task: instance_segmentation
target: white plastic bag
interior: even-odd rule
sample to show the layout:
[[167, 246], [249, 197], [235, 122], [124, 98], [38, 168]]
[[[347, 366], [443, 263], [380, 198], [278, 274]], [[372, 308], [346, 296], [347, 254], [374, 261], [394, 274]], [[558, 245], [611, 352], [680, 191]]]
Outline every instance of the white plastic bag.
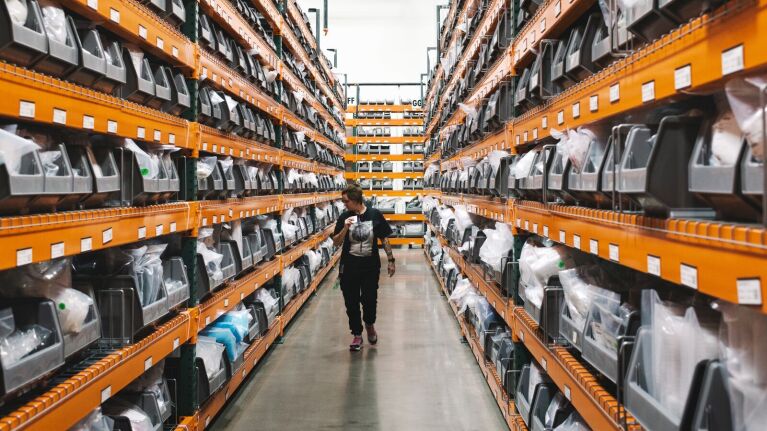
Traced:
[[543, 291], [549, 280], [553, 276], [558, 274], [562, 270], [575, 266], [575, 261], [570, 250], [561, 245], [556, 245], [552, 247], [538, 247], [529, 241], [523, 246], [519, 259], [520, 275], [520, 295], [530, 301], [538, 307], [542, 305]]
[[275, 70], [267, 70], [269, 71], [265, 71], [265, 78], [268, 84], [269, 83], [273, 83], [277, 77], [279, 73]]
[[458, 105], [461, 111], [463, 111], [467, 118], [467, 120], [472, 121], [476, 120], [478, 113], [477, 109], [474, 107], [463, 103], [459, 103]]
[[596, 302], [602, 304], [620, 304], [620, 294], [600, 287], [599, 285], [612, 286], [604, 281], [605, 274], [601, 266], [597, 265], [590, 265], [559, 271], [559, 278], [563, 288], [565, 299], [571, 318], [577, 327], [583, 329], [592, 303]]
[[217, 163], [217, 157], [213, 156], [197, 158], [196, 167], [196, 176], [198, 180], [201, 180], [207, 178], [211, 175], [215, 168]]
[[6, 337], [0, 338], [0, 356], [4, 367], [10, 367], [26, 356], [47, 343], [48, 339], [52, 336], [52, 332], [45, 327], [35, 324], [22, 329], [18, 329]]
[[710, 164], [714, 166], [734, 166], [738, 161], [742, 145], [743, 135], [737, 122], [732, 112], [729, 110], [720, 114], [712, 126], [711, 149]]
[[94, 409], [91, 413], [72, 427], [69, 431], [113, 431], [114, 424], [114, 420], [111, 418], [102, 414], [101, 406]]
[[120, 416], [125, 417], [129, 420], [132, 431], [153, 431], [154, 427], [150, 417], [140, 408], [136, 405], [129, 402], [119, 397], [116, 397], [111, 399], [102, 406], [104, 414], [112, 416]]
[[482, 231], [486, 234], [486, 239], [479, 251], [479, 256], [482, 261], [498, 272], [502, 272], [502, 267], [503, 259], [507, 257], [509, 252], [513, 246], [514, 237], [508, 225], [504, 223], [497, 223], [494, 229], [485, 229]]
[[277, 315], [279, 311], [279, 301], [270, 294], [268, 290], [263, 288], [256, 291], [256, 299], [262, 302], [265, 308], [267, 316], [269, 322], [272, 322]]
[[33, 141], [21, 137], [10, 131], [5, 130], [5, 128], [0, 128], [0, 161], [6, 165], [9, 173], [18, 173], [21, 166], [21, 162], [23, 157], [40, 149]]
[[167, 245], [165, 244], [152, 244], [139, 247], [126, 249], [125, 252], [130, 258], [130, 267], [129, 274], [136, 279], [138, 286], [138, 294], [140, 303], [145, 306], [157, 301], [161, 293], [163, 280], [163, 269], [161, 256]]
[[[63, 9], [55, 3], [44, 0], [39, 2], [41, 8], [44, 27], [47, 35], [59, 43], [66, 44], [68, 37], [66, 16]], [[70, 45], [74, 45], [73, 40]]]
[[210, 94], [210, 99], [212, 104], [217, 105], [222, 103], [225, 102], [225, 99], [221, 97], [221, 95], [216, 91], [211, 91]]
[[301, 275], [299, 270], [293, 266], [290, 266], [284, 269], [282, 279], [282, 286], [286, 289], [292, 289], [294, 292], [298, 290], [299, 282]]
[[10, 17], [16, 25], [24, 25], [27, 19], [28, 15], [28, 6], [26, 2], [19, 0], [5, 0], [7, 9]]
[[217, 342], [214, 338], [200, 335], [199, 334], [196, 349], [196, 357], [202, 358], [205, 368], [207, 376], [209, 377], [215, 374], [221, 369], [222, 355], [225, 349], [224, 345]]
[[219, 253], [212, 247], [213, 243], [213, 228], [201, 228], [199, 230], [197, 246], [197, 253], [201, 255], [205, 264], [207, 273], [211, 279], [212, 279], [216, 282], [223, 280], [224, 276], [221, 266], [223, 259], [223, 254]]
[[309, 264], [310, 270], [313, 274], [317, 271], [320, 265], [322, 260], [322, 256], [321, 252], [317, 251], [308, 251], [307, 254], [309, 260]]
[[159, 177], [160, 167], [160, 158], [155, 154], [149, 154], [143, 150], [131, 139], [126, 138], [124, 141], [124, 145], [126, 149], [134, 153], [142, 176], [148, 179], [156, 179]]
[[490, 164], [494, 172], [498, 172], [500, 165], [502, 159], [509, 156], [508, 152], [500, 150], [494, 150], [489, 153], [485, 158]]
[[596, 139], [595, 135], [590, 129], [580, 128], [576, 131], [568, 131], [568, 146], [567, 155], [573, 167], [577, 172], [581, 172], [586, 160], [590, 143]]
[[730, 106], [737, 121], [751, 148], [753, 159], [759, 162], [764, 160], [763, 150], [764, 146], [764, 124], [767, 113], [767, 107], [763, 106], [760, 99], [767, 86], [767, 75], [734, 78], [726, 83], [725, 89]]
[[591, 431], [591, 428], [587, 425], [583, 419], [578, 413], [577, 411], [573, 411], [566, 419], [566, 420], [556, 427], [553, 431]]
[[530, 172], [533, 163], [536, 157], [537, 153], [533, 151], [529, 151], [522, 156], [517, 162], [514, 166], [514, 177], [518, 180], [527, 177]]

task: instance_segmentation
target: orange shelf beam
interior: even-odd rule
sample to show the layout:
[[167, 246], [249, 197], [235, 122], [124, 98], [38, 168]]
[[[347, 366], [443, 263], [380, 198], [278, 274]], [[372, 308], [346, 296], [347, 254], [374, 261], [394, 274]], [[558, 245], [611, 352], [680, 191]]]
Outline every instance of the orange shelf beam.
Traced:
[[389, 243], [392, 245], [424, 245], [424, 238], [420, 237], [418, 238], [389, 238]]
[[424, 190], [364, 190], [364, 196], [369, 197], [373, 196], [384, 197], [411, 197], [420, 196], [424, 195]]
[[349, 162], [368, 161], [378, 161], [376, 160], [385, 161], [424, 161], [424, 154], [401, 154], [397, 155], [387, 154], [382, 155], [364, 154], [358, 154], [346, 153], [344, 157], [345, 161]]
[[362, 179], [366, 178], [377, 179], [414, 179], [423, 177], [423, 172], [345, 172], [345, 179]]
[[282, 158], [281, 151], [264, 143], [248, 139], [232, 134], [223, 132], [217, 129], [197, 123], [189, 123], [192, 130], [192, 135], [196, 142], [194, 146], [198, 151], [224, 156], [231, 156], [271, 164], [280, 165]]
[[0, 101], [0, 116], [62, 126], [84, 131], [106, 134], [160, 144], [172, 144], [184, 148], [189, 148], [189, 126], [186, 120], [137, 104], [6, 63], [0, 61], [0, 85], [4, 96]]
[[277, 212], [282, 209], [282, 203], [279, 195], [267, 195], [223, 200], [207, 201], [199, 201], [201, 216], [200, 227], [209, 226], [229, 221], [252, 217], [259, 215]]
[[292, 194], [285, 194], [281, 195], [282, 205], [284, 209], [318, 204], [319, 203], [328, 202], [333, 200], [340, 199], [341, 191], [336, 192], [316, 193]]
[[465, 206], [468, 212], [492, 219], [499, 222], [510, 223], [512, 219], [512, 214], [510, 206], [496, 198], [488, 196], [481, 196], [465, 194], [450, 194], [444, 193], [436, 194], [430, 191], [425, 194], [440, 199], [444, 204], [452, 206], [460, 205]]
[[384, 214], [385, 219], [388, 221], [425, 221], [425, 218], [423, 214]]
[[6, 217], [0, 218], [0, 271], [29, 263], [47, 261], [57, 257], [77, 255], [83, 252], [119, 246], [176, 232], [187, 231], [196, 228], [198, 208], [196, 202], [185, 202], [141, 207], [132, 207], [75, 211], [35, 215]]
[[718, 222], [674, 219], [667, 220], [593, 209], [555, 205], [545, 207], [542, 203], [522, 201], [515, 204], [514, 210], [517, 228], [549, 237], [564, 244], [645, 273], [653, 274], [671, 282], [688, 286], [706, 294], [735, 303], [758, 305], [763, 312], [767, 312], [767, 267], [764, 263], [767, 256], [767, 232], [764, 228]]
[[721, 87], [722, 83], [736, 73], [752, 71], [767, 64], [767, 52], [764, 48], [764, 42], [767, 38], [767, 1], [759, 0], [754, 2], [738, 1], [728, 2], [714, 13], [693, 20], [667, 35], [567, 90], [544, 105], [530, 110], [513, 121], [512, 129], [515, 145], [519, 145], [549, 136], [551, 128], [564, 129], [592, 123], [641, 107], [662, 103], [673, 97]]
[[351, 145], [364, 143], [381, 144], [404, 144], [423, 143], [427, 140], [425, 136], [396, 137], [373, 137], [349, 136], [346, 138], [347, 144]]
[[413, 112], [423, 112], [423, 107], [411, 105], [390, 105], [368, 104], [363, 104], [361, 105], [348, 105], [346, 109], [346, 113], [367, 112], [390, 112], [394, 113]]
[[193, 336], [191, 311], [185, 311], [157, 328], [154, 332], [135, 344], [125, 347], [109, 355], [6, 416], [0, 419], [0, 430], [9, 431], [24, 428], [47, 430], [69, 429], [95, 408], [127, 386], [146, 371], [148, 364], [156, 364]]
[[347, 118], [345, 121], [346, 126], [352, 127], [357, 126], [381, 126], [386, 127], [390, 126], [394, 127], [405, 126], [423, 126], [424, 120], [423, 118], [409, 119], [363, 119]]

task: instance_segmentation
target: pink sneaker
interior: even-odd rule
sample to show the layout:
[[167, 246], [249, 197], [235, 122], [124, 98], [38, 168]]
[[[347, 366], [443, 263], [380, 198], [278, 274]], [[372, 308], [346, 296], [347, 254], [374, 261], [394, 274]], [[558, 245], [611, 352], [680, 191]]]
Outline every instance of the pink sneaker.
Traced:
[[368, 340], [373, 346], [377, 343], [378, 339], [377, 333], [375, 329], [374, 325], [366, 325], [366, 328]]
[[362, 349], [363, 339], [361, 335], [357, 335], [359, 336], [354, 336], [353, 340], [349, 347], [350, 351], [359, 351]]

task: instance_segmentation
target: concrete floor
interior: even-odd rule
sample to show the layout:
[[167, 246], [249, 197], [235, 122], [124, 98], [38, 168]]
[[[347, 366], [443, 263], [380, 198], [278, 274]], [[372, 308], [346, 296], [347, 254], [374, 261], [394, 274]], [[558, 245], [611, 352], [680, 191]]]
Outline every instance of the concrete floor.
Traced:
[[316, 297], [310, 301], [288, 330], [282, 345], [276, 345], [249, 380], [211, 425], [213, 430], [369, 430], [483, 430], [502, 430], [508, 428], [468, 346], [461, 343], [459, 327], [421, 250], [395, 249], [398, 271], [393, 279], [382, 273], [379, 291], [379, 312], [377, 326], [380, 340], [377, 346], [365, 345], [361, 353], [348, 352], [350, 337], [340, 289], [334, 289], [336, 270], [329, 275]]

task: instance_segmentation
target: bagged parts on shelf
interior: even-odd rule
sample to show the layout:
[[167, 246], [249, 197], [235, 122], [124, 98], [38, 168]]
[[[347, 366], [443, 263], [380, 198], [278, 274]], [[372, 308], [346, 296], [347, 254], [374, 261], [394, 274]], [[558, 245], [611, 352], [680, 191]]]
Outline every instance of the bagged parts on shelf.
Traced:
[[5, 0], [7, 9], [11, 19], [18, 25], [23, 25], [26, 23], [28, 15], [28, 8], [27, 3], [19, 0]]
[[467, 118], [467, 121], [472, 121], [476, 119], [478, 114], [478, 112], [476, 108], [472, 106], [462, 103], [458, 103], [458, 107], [459, 107], [461, 111], [463, 111]]
[[509, 153], [505, 151], [499, 150], [494, 150], [489, 153], [484, 159], [489, 162], [492, 167], [493, 172], [498, 172], [502, 159], [508, 157]]
[[438, 202], [436, 198], [429, 196], [427, 196], [423, 198], [422, 205], [422, 210], [424, 214], [426, 214], [430, 212], [432, 208], [433, 208], [437, 207], [439, 203]]
[[541, 307], [545, 287], [552, 276], [558, 275], [559, 271], [575, 266], [575, 261], [571, 251], [563, 245], [556, 245], [552, 247], [537, 247], [530, 240], [524, 245], [520, 255], [519, 263], [520, 271], [520, 295], [530, 301], [538, 307]]
[[19, 297], [40, 297], [49, 299], [55, 303], [61, 329], [64, 335], [80, 333], [86, 322], [93, 300], [90, 296], [72, 287], [71, 264], [71, 258], [62, 258], [28, 265], [0, 273], [0, 282], [4, 287], [0, 292], [0, 296], [12, 298]]
[[282, 220], [281, 226], [282, 230], [286, 243], [291, 243], [296, 240], [296, 236], [299, 229], [299, 227], [295, 225], [290, 223], [291, 217], [295, 216], [293, 208], [288, 208], [282, 216], [281, 220]]
[[68, 36], [67, 27], [67, 18], [62, 8], [54, 3], [46, 1], [41, 1], [39, 2], [43, 16], [43, 23], [45, 28], [46, 34], [54, 40], [63, 44], [66, 44]]
[[259, 289], [256, 293], [256, 299], [262, 302], [266, 311], [269, 322], [273, 322], [273, 320], [277, 315], [279, 311], [279, 301], [270, 294], [267, 289]]
[[283, 288], [296, 291], [301, 279], [301, 275], [299, 270], [293, 266], [290, 266], [284, 269], [282, 279], [282, 284]]
[[141, 408], [119, 397], [115, 397], [107, 401], [102, 407], [104, 414], [111, 416], [119, 416], [127, 418], [130, 423], [132, 431], [153, 431], [154, 429], [151, 419]]
[[473, 225], [471, 218], [465, 206], [461, 205], [454, 206], [455, 224], [458, 232], [462, 235], [465, 230]]
[[198, 180], [205, 179], [209, 177], [212, 173], [216, 167], [217, 161], [217, 157], [212, 156], [197, 158], [196, 167], [196, 176]]
[[536, 151], [529, 151], [522, 156], [522, 157], [514, 166], [514, 172], [513, 172], [515, 179], [519, 180], [527, 177], [530, 172], [532, 165], [535, 160], [536, 156]]
[[723, 317], [720, 332], [719, 350], [728, 375], [729, 395], [735, 430], [754, 431], [763, 429], [767, 419], [767, 372], [764, 366], [767, 360], [767, 316], [754, 309], [717, 300], [714, 306], [721, 311]]
[[224, 345], [219, 343], [213, 338], [207, 336], [199, 335], [196, 347], [196, 357], [202, 358], [205, 368], [207, 376], [211, 376], [217, 373], [221, 368], [221, 357], [225, 349]]
[[232, 331], [238, 342], [243, 341], [246, 337], [253, 317], [249, 310], [245, 309], [240, 303], [240, 309], [231, 311], [224, 314], [215, 321], [214, 325], [222, 328], [226, 328]]
[[710, 162], [712, 166], [732, 166], [736, 164], [740, 155], [742, 141], [743, 135], [737, 122], [732, 112], [729, 110], [720, 114], [712, 126], [711, 141], [711, 149]]
[[764, 162], [763, 150], [764, 146], [764, 124], [767, 113], [767, 106], [763, 106], [761, 96], [767, 86], [767, 75], [738, 78], [728, 81], [725, 86], [726, 93], [732, 112], [748, 142], [752, 152], [753, 159], [758, 162]]
[[0, 152], [1, 160], [6, 166], [7, 170], [11, 173], [18, 174], [23, 158], [29, 154], [37, 151], [39, 147], [33, 141], [21, 137], [15, 134], [16, 126], [5, 126], [0, 129]]
[[587, 157], [589, 146], [596, 138], [595, 134], [588, 129], [582, 128], [578, 128], [577, 131], [568, 130], [567, 150], [566, 154], [575, 170], [581, 172]]
[[553, 431], [591, 431], [591, 428], [587, 425], [583, 419], [578, 413], [577, 411], [573, 411], [565, 420], [562, 424], [553, 429]]
[[445, 232], [450, 220], [455, 218], [454, 211], [448, 207], [444, 207], [439, 210], [440, 220], [440, 227], [442, 232]]
[[131, 139], [126, 138], [123, 144], [126, 149], [134, 153], [142, 176], [147, 179], [154, 179], [158, 178], [160, 170], [160, 160], [158, 154], [149, 154], [143, 150]]
[[309, 259], [309, 265], [311, 273], [315, 273], [319, 267], [322, 261], [322, 253], [315, 251], [308, 251], [307, 255]]
[[679, 304], [661, 301], [655, 290], [646, 289], [642, 291], [642, 325], [650, 328], [651, 334], [650, 348], [643, 351], [646, 365], [642, 370], [649, 394], [678, 418], [682, 417], [696, 366], [701, 360], [718, 358], [718, 338], [713, 326], [699, 320], [697, 311], [692, 307], [685, 307]]
[[[52, 336], [52, 332], [48, 328], [35, 324], [22, 328], [10, 328], [6, 327], [0, 328], [0, 355], [3, 367], [9, 368], [31, 353], [46, 345]], [[3, 337], [3, 333], [8, 334]]]
[[600, 265], [589, 265], [566, 270], [559, 271], [559, 278], [563, 288], [565, 300], [572, 319], [578, 328], [583, 328], [591, 305], [595, 302], [602, 304], [620, 304], [620, 294], [598, 286], [613, 286], [610, 282], [606, 280], [607, 275]]
[[207, 273], [213, 280], [217, 282], [224, 279], [224, 275], [221, 266], [224, 256], [212, 248], [213, 236], [213, 228], [201, 228], [199, 231], [196, 253], [201, 255], [205, 264]]
[[128, 273], [136, 279], [139, 288], [138, 293], [140, 303], [145, 306], [156, 301], [160, 295], [162, 287], [163, 277], [163, 269], [161, 256], [167, 246], [166, 244], [152, 244], [125, 250], [126, 254], [130, 257]]
[[487, 236], [479, 251], [479, 256], [482, 261], [498, 272], [502, 272], [502, 260], [508, 256], [509, 251], [513, 247], [514, 237], [509, 226], [504, 223], [496, 223], [495, 229], [483, 229], [483, 233]]
[[73, 426], [69, 431], [113, 431], [114, 425], [114, 420], [107, 416], [103, 415], [101, 407], [97, 407], [83, 419]]
[[265, 77], [266, 81], [270, 84], [274, 82], [278, 75], [278, 72], [275, 70], [267, 70], [269, 71], [265, 71]]
[[319, 187], [319, 181], [317, 175], [314, 173], [308, 172], [303, 175], [304, 182], [312, 185], [315, 187]]
[[226, 100], [216, 91], [210, 91], [210, 99], [212, 104], [217, 105], [222, 103]]

